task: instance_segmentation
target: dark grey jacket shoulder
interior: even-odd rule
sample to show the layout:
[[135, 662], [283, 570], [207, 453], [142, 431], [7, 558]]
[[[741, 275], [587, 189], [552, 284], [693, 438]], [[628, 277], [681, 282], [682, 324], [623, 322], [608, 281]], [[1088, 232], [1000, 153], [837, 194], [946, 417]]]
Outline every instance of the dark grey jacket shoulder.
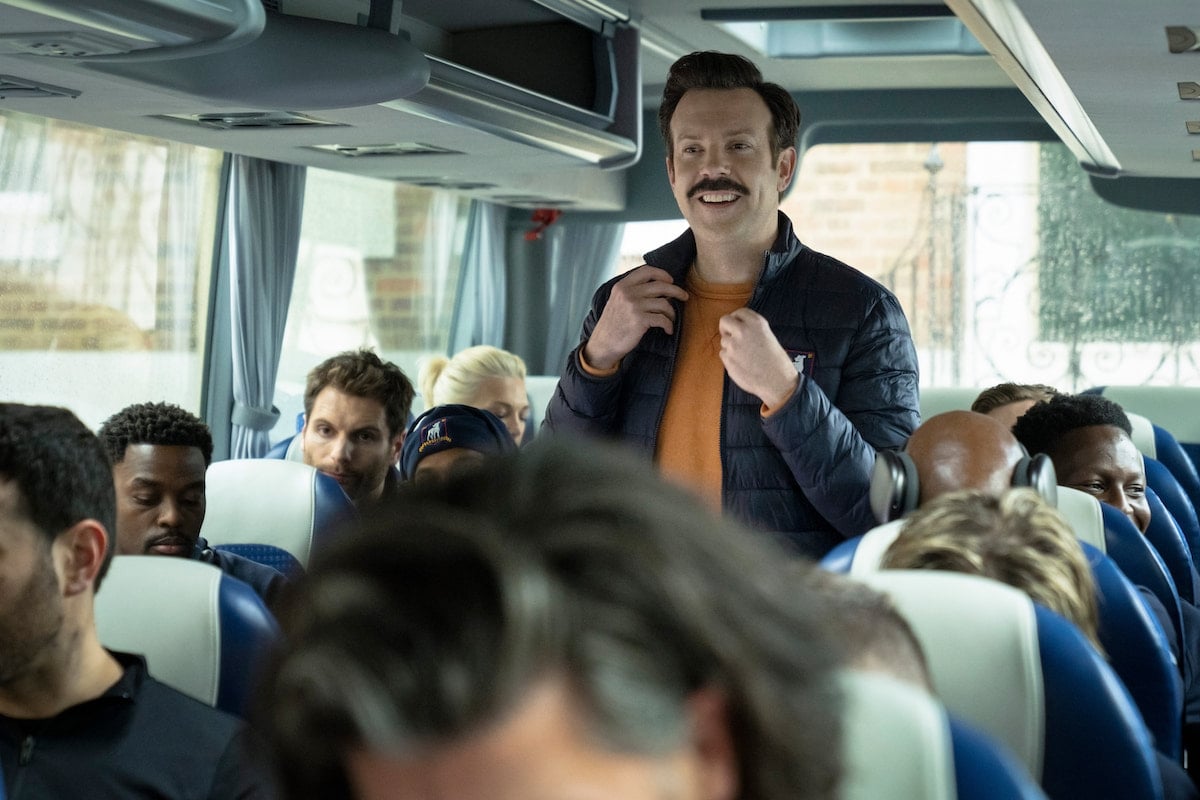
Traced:
[[[917, 359], [907, 322], [895, 296], [879, 283], [835, 259], [804, 246], [793, 234], [790, 221], [780, 212], [779, 233], [748, 306], [767, 318], [775, 335], [797, 365], [802, 380], [790, 401], [765, 420], [760, 413], [760, 400], [725, 379], [721, 425], [724, 508], [755, 527], [782, 533], [802, 552], [816, 556], [824, 553], [843, 537], [863, 533], [873, 525], [867, 494], [876, 449], [900, 448], [919, 422]], [[687, 325], [682, 303], [675, 303], [680, 320], [674, 336], [653, 328], [623, 361], [617, 374], [603, 379], [590, 376], [579, 367], [578, 348], [570, 353], [544, 423], [550, 431], [570, 431], [622, 439], [652, 457], [672, 375], [680, 324]], [[682, 282], [695, 255], [695, 242], [690, 230], [675, 241], [646, 255], [647, 263], [663, 269]], [[617, 277], [598, 289], [583, 327], [580, 346], [589, 338]]]

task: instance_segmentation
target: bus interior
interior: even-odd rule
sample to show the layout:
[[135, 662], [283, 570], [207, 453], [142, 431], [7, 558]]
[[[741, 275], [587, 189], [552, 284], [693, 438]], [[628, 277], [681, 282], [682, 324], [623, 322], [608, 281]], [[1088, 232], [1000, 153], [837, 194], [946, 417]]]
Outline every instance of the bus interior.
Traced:
[[669, 65], [691, 51], [741, 53], [794, 95], [802, 111], [797, 175], [780, 203], [802, 241], [870, 275], [900, 298], [919, 355], [922, 415], [968, 407], [978, 390], [1005, 381], [1046, 384], [1067, 392], [1103, 391], [1172, 437], [1159, 442], [1194, 473], [1200, 435], [1200, 8], [1177, 0], [453, 0], [0, 0], [0, 398], [70, 407], [91, 429], [129, 403], [166, 400], [198, 413], [213, 430], [215, 460], [258, 456], [299, 430], [307, 370], [334, 353], [368, 346], [415, 378], [423, 359], [484, 343], [504, 347], [526, 361], [534, 431], [575, 343], [595, 289], [686, 228], [667, 181], [657, 111]]

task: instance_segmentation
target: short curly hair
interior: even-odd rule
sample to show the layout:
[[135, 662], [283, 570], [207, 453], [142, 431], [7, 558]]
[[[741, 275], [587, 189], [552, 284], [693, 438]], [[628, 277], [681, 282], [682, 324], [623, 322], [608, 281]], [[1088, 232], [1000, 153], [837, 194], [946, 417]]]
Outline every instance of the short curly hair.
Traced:
[[1018, 419], [1013, 429], [1014, 435], [1030, 454], [1049, 453], [1063, 436], [1079, 428], [1108, 425], [1120, 428], [1128, 435], [1132, 435], [1132, 426], [1128, 417], [1119, 404], [1100, 395], [1084, 394], [1062, 394], [1042, 403], [1037, 403]]
[[128, 406], [107, 419], [102, 425], [98, 434], [106, 449], [113, 465], [122, 462], [128, 445], [145, 444], [167, 446], [189, 446], [201, 449], [206, 467], [212, 462], [213, 442], [210, 430], [205, 422], [195, 415], [176, 405], [161, 403], [141, 403]]

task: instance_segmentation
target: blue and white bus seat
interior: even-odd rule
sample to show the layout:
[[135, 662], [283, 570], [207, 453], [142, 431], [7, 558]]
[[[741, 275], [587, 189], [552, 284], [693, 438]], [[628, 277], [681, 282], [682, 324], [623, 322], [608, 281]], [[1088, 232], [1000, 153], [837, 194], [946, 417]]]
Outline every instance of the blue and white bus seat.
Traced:
[[306, 568], [312, 552], [354, 517], [353, 505], [335, 480], [306, 464], [272, 459], [239, 459], [215, 462], [209, 466], [206, 476], [206, 496], [207, 508], [201, 534], [213, 547], [240, 544], [264, 544], [285, 550]]
[[1194, 565], [1200, 557], [1200, 517], [1197, 513], [1195, 502], [1172, 471], [1154, 457], [1143, 454], [1143, 459], [1148, 487], [1154, 491], [1170, 513], [1178, 526], [1190, 553]]
[[[1194, 604], [1200, 593], [1200, 578], [1197, 574], [1189, 546], [1172, 512], [1168, 509], [1155, 489], [1148, 485], [1146, 489], [1146, 498], [1150, 511], [1149, 525], [1144, 535], [1161, 557], [1169, 570], [1181, 600]], [[1147, 459], [1148, 464], [1153, 459]]]
[[919, 798], [923, 800], [1042, 800], [1045, 795], [1014, 756], [984, 734], [950, 717], [942, 705], [924, 691], [886, 675], [846, 670], [840, 680], [845, 702], [843, 737], [844, 776], [839, 797], [843, 800], [879, 800], [883, 798]]
[[1162, 782], [1150, 733], [1127, 690], [1107, 663], [1074, 626], [1053, 612], [1036, 605], [1021, 591], [989, 579], [951, 572], [886, 570], [861, 577], [872, 587], [887, 594], [912, 627], [925, 652], [936, 691], [949, 712], [978, 727], [1008, 747], [1053, 800], [1090, 797], [1161, 798]]
[[[1095, 580], [1099, 620], [1098, 637], [1107, 654], [1111, 666], [1128, 689], [1151, 733], [1157, 750], [1178, 761], [1181, 751], [1182, 686], [1179, 667], [1173, 654], [1168, 634], [1147, 607], [1140, 593], [1114, 562], [1099, 549], [1081, 541]], [[823, 568], [858, 578], [879, 571], [884, 552], [900, 532], [902, 521], [894, 521], [841, 544], [820, 562]], [[1095, 498], [1078, 493], [1092, 502]]]
[[211, 565], [188, 559], [154, 556], [116, 556], [96, 595], [95, 614], [99, 639], [107, 648], [141, 654], [146, 658], [149, 672], [157, 679], [205, 703], [243, 717], [250, 706], [258, 662], [281, 636], [278, 625], [257, 594], [247, 585]]

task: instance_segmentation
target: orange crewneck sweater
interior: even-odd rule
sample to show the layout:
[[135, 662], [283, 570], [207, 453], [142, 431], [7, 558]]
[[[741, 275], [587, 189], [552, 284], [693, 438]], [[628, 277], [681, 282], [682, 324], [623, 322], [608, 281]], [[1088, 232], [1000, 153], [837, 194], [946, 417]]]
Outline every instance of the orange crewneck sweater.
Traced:
[[665, 476], [694, 492], [719, 513], [722, 506], [722, 468], [719, 449], [720, 419], [725, 371], [719, 355], [720, 339], [718, 324], [721, 317], [745, 305], [753, 292], [754, 281], [737, 284], [715, 284], [701, 280], [692, 268], [684, 283], [690, 297], [685, 304], [679, 347], [663, 417], [658, 431], [656, 460]]

